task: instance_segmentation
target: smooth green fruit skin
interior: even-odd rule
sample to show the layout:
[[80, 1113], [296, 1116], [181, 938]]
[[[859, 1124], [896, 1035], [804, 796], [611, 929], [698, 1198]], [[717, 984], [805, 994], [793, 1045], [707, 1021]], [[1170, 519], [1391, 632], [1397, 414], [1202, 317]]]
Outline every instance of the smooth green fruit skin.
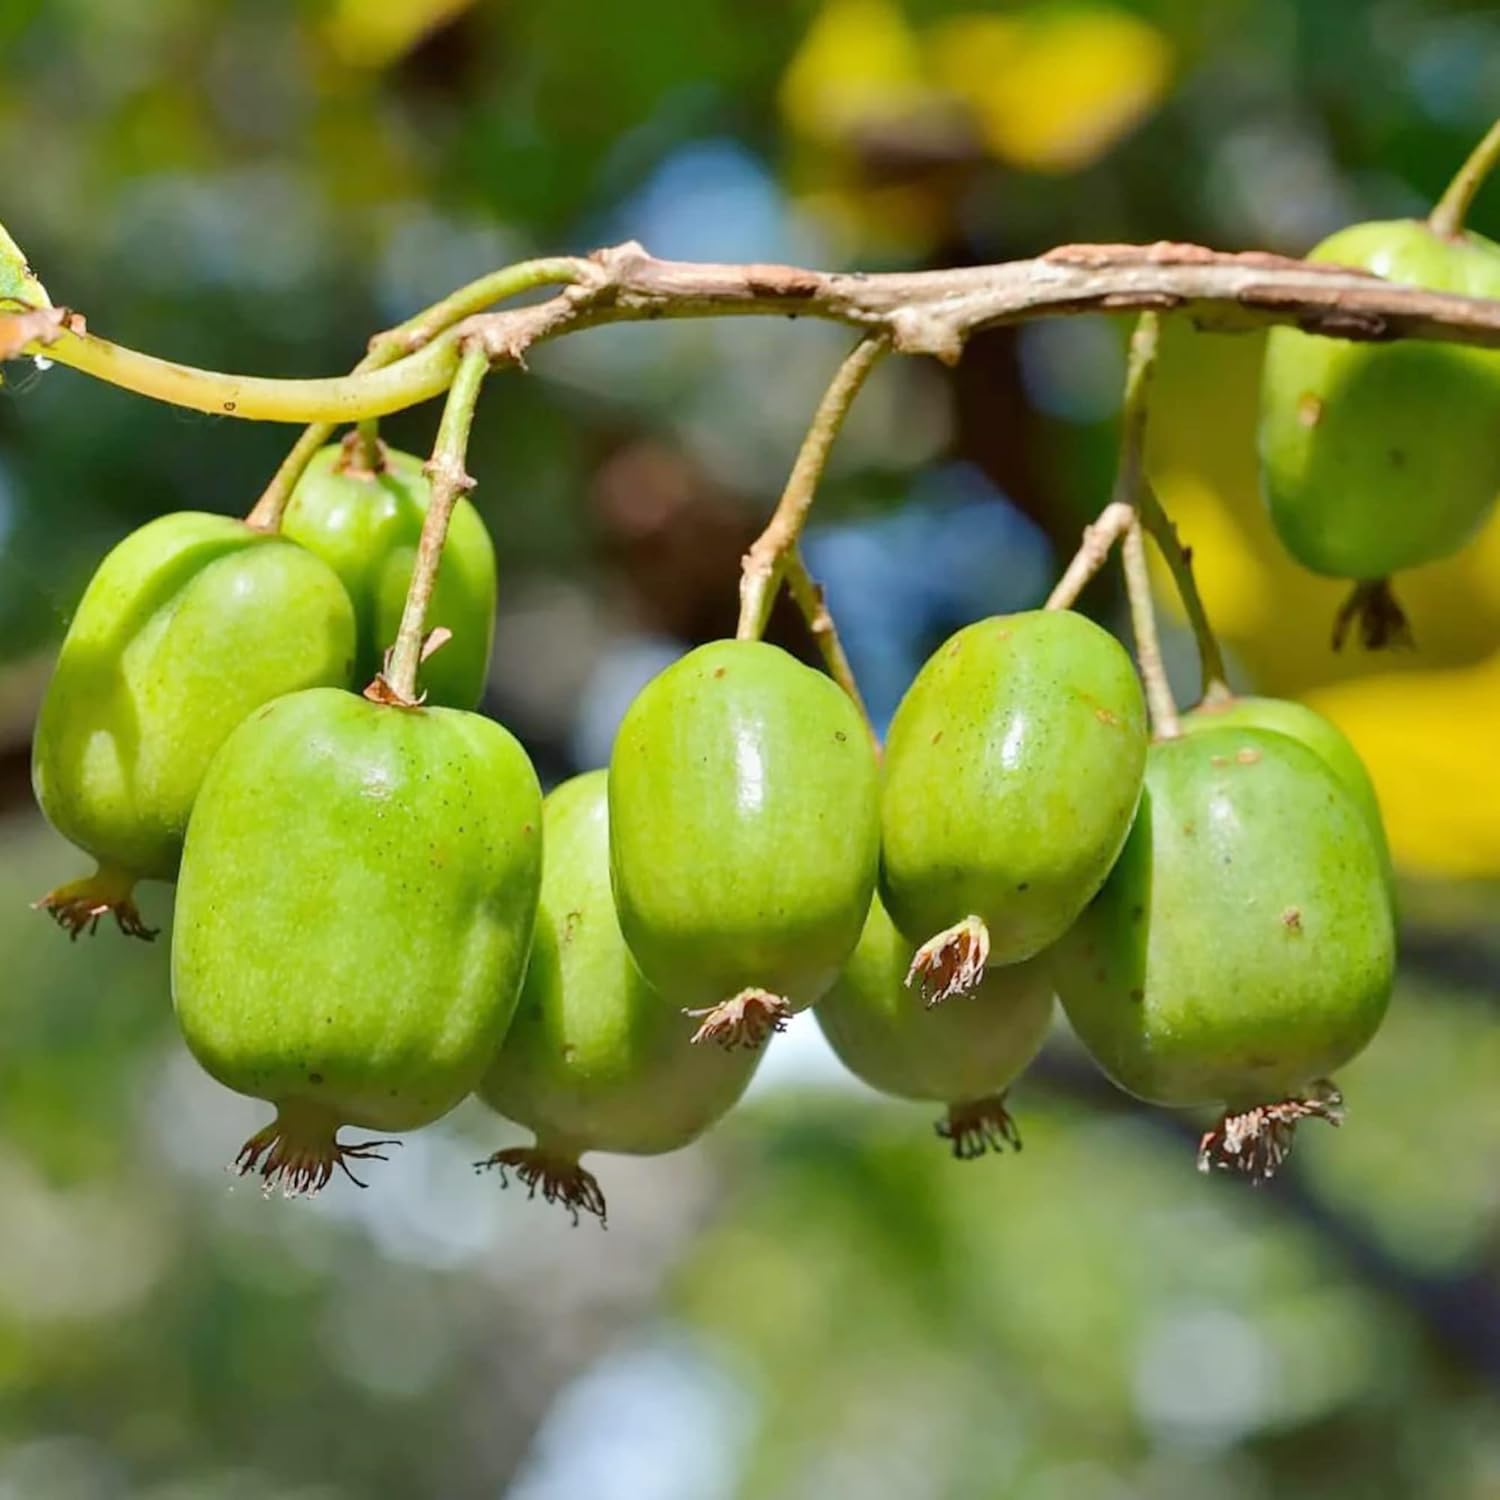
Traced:
[[[1263, 375], [1259, 439], [1263, 490], [1275, 527], [1289, 552], [1312, 571], [1369, 581], [1449, 555], [1472, 536], [1500, 489], [1500, 352], [1417, 340], [1374, 346], [1277, 328], [1269, 336]], [[1417, 220], [1355, 224], [1321, 243], [1307, 258], [1368, 269], [1389, 280], [1471, 296], [1500, 297], [1500, 246], [1469, 231], [1449, 240]]]
[[1077, 1034], [1103, 1069], [1125, 1090], [1151, 1102], [1179, 1106], [1216, 1103], [1238, 1108], [1293, 1096], [1356, 1056], [1374, 1036], [1386, 1011], [1394, 973], [1394, 927], [1379, 854], [1362, 810], [1320, 758], [1305, 746], [1272, 731], [1231, 727], [1206, 730], [1152, 746], [1137, 822], [1108, 883], [1051, 956], [1058, 995]]
[[950, 1103], [974, 1102], [1002, 1092], [1036, 1056], [1047, 1034], [1053, 1011], [1053, 987], [1044, 958], [988, 970], [975, 990], [928, 1009], [905, 982], [914, 946], [899, 933], [877, 897], [872, 904], [859, 944], [833, 986], [813, 1011], [836, 1055], [851, 1072], [875, 1089], [902, 1098]]
[[307, 550], [223, 516], [188, 512], [161, 516], [125, 538], [104, 559], [79, 603], [42, 705], [33, 745], [33, 784], [41, 808], [58, 832], [105, 863], [141, 876], [171, 880], [177, 869], [189, 814], [210, 759], [233, 729], [256, 708], [281, 694], [319, 685], [348, 686], [353, 663], [355, 627], [352, 605], [334, 572]]
[[918, 945], [971, 914], [982, 918], [990, 931], [992, 965], [1026, 960], [1060, 937], [1104, 881], [1128, 833], [1139, 795], [1147, 745], [1146, 711], [1139, 681], [1124, 648], [1103, 629], [1072, 611], [1036, 611], [978, 621], [955, 634], [924, 665], [897, 709], [887, 739], [882, 805], [881, 894], [891, 917], [909, 940]]
[[530, 965], [517, 1010], [498, 1056], [479, 1087], [480, 1096], [503, 1116], [532, 1130], [544, 1150], [577, 1154], [590, 1150], [646, 1155], [674, 1151], [697, 1138], [737, 1102], [752, 1077], [764, 1049], [694, 1046], [680, 1014], [644, 981], [630, 956], [617, 920], [610, 886], [607, 780], [603, 770], [574, 778], [555, 789], [544, 803], [545, 851], [541, 903]]
[[[339, 472], [341, 445], [334, 444], [315, 454], [295, 489], [282, 522], [283, 533], [319, 556], [338, 574], [355, 605], [358, 624], [356, 685], [366, 685], [382, 668], [384, 653], [396, 638], [431, 492], [420, 458], [387, 448], [387, 470], [375, 476]], [[428, 628], [447, 627], [453, 636], [421, 666], [419, 685], [432, 705], [471, 709], [480, 702], [486, 682], [496, 611], [496, 565], [493, 545], [481, 517], [469, 501], [461, 498], [455, 506], [427, 619]]]
[[868, 735], [856, 710], [836, 683], [761, 641], [720, 641], [698, 648], [659, 674], [640, 692], [623, 719], [611, 759], [609, 794], [612, 884], [622, 929], [642, 974], [674, 1005], [708, 1008], [751, 986], [782, 996], [795, 1011], [811, 1004], [827, 989], [858, 940], [873, 891], [879, 853], [878, 770]]
[[1378, 847], [1388, 888], [1394, 891], [1394, 872], [1376, 789], [1356, 749], [1339, 728], [1316, 710], [1297, 701], [1255, 696], [1245, 696], [1200, 706], [1182, 718], [1183, 731], [1190, 734], [1223, 727], [1264, 729], [1291, 737], [1317, 754], [1361, 810]]
[[407, 1130], [440, 1117], [474, 1088], [499, 1047], [521, 987], [536, 914], [542, 861], [541, 795], [531, 763], [512, 735], [489, 719], [452, 709], [411, 710], [373, 705], [350, 693], [317, 689], [282, 698], [260, 710], [231, 736], [210, 768], [191, 821], [180, 879], [172, 954], [173, 1003], [187, 1044], [206, 1071], [231, 1089], [278, 1104], [315, 1104], [347, 1123], [383, 1130]]

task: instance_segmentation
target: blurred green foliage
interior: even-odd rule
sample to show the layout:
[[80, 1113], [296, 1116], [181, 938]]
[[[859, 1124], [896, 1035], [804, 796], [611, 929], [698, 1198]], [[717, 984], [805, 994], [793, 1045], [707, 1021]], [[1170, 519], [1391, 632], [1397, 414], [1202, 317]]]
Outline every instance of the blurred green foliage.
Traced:
[[[0, 1434], [0, 1497], [345, 1500], [416, 1495], [657, 1500], [844, 1495], [1037, 1500], [1500, 1496], [1500, 1040], [1493, 886], [1410, 887], [1406, 973], [1387, 1031], [1344, 1078], [1350, 1125], [1306, 1131], [1287, 1182], [1257, 1195], [1195, 1175], [1187, 1127], [1115, 1096], [1062, 1035], [1015, 1096], [1026, 1152], [966, 1165], [948, 1161], [921, 1110], [874, 1099], [839, 1078], [804, 1027], [778, 1042], [750, 1101], [704, 1145], [660, 1162], [598, 1161], [612, 1209], [607, 1236], [469, 1174], [507, 1130], [476, 1106], [409, 1140], [363, 1194], [341, 1182], [315, 1203], [266, 1201], [219, 1170], [261, 1113], [201, 1079], [174, 1037], [164, 951], [101, 935], [71, 947], [25, 904], [77, 864], [29, 809], [25, 741], [47, 655], [99, 555], [130, 526], [170, 508], [247, 510], [293, 434], [159, 408], [65, 371], [10, 370], [0, 398]], [[1297, 252], [1346, 219], [1423, 210], [1500, 98], [1500, 16], [1481, 0], [1094, 0], [1076, 3], [508, 0], [10, 0], [0, 6], [0, 213], [51, 293], [112, 338], [192, 363], [269, 373], [325, 373], [353, 364], [370, 332], [501, 261], [639, 235], [661, 254], [894, 266], [997, 260], [1068, 240], [1181, 238]], [[847, 341], [827, 328], [733, 323], [601, 331], [549, 350], [487, 392], [471, 461], [502, 560], [502, 612], [489, 707], [515, 725], [551, 775], [593, 756], [644, 661], [732, 626], [736, 559], [773, 499], [817, 391]], [[819, 506], [825, 520], [856, 527], [981, 475], [987, 500], [1066, 547], [1107, 486], [1120, 347], [1112, 329], [1083, 322], [986, 336], [955, 374], [892, 363], [866, 393]], [[1163, 380], [1189, 414], [1161, 440], [1185, 505], [1243, 445], [1250, 344], [1196, 358], [1185, 338]], [[938, 582], [1036, 597], [1019, 542], [995, 580], [973, 584], [950, 548]], [[422, 410], [385, 424], [393, 442], [424, 449], [435, 417]], [[168, 893], [152, 887], [146, 915], [168, 920]], [[932, 628], [973, 596], [932, 602]]]

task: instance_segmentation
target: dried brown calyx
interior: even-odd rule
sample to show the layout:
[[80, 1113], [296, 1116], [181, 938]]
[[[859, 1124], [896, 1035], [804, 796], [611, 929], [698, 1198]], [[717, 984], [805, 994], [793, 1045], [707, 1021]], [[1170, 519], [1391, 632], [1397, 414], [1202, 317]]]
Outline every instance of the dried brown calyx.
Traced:
[[[427, 700], [425, 691], [410, 697], [404, 695], [393, 686], [388, 677], [393, 649], [388, 649], [384, 654], [382, 671], [363, 689], [363, 695], [367, 700], [385, 706], [413, 709], [421, 709]], [[423, 664], [438, 650], [452, 640], [452, 632], [448, 627], [440, 626], [431, 630], [424, 639], [418, 662]]]
[[61, 886], [33, 903], [33, 909], [45, 911], [75, 940], [86, 930], [91, 937], [96, 931], [102, 918], [111, 915], [122, 933], [148, 942], [154, 940], [160, 930], [146, 926], [133, 899], [135, 881], [133, 877], [101, 867], [94, 875]]
[[1271, 1181], [1291, 1151], [1298, 1123], [1307, 1118], [1320, 1118], [1337, 1127], [1344, 1121], [1342, 1092], [1329, 1080], [1312, 1083], [1305, 1095], [1260, 1106], [1242, 1112], [1226, 1114], [1217, 1125], [1201, 1137], [1197, 1160], [1200, 1172], [1217, 1170], [1237, 1173], [1249, 1179], [1255, 1187]]
[[507, 1186], [511, 1170], [528, 1189], [528, 1199], [540, 1193], [546, 1203], [559, 1203], [571, 1213], [572, 1223], [577, 1226], [582, 1212], [598, 1217], [601, 1228], [607, 1228], [607, 1209], [605, 1197], [595, 1177], [573, 1157], [548, 1152], [539, 1146], [507, 1148], [474, 1165], [476, 1171], [497, 1170], [503, 1186]]
[[744, 989], [730, 999], [710, 1008], [684, 1010], [686, 1016], [701, 1022], [691, 1040], [695, 1044], [712, 1041], [729, 1050], [742, 1046], [757, 1049], [763, 1046], [771, 1035], [785, 1030], [792, 1012], [786, 1000], [768, 991], [752, 987]]
[[982, 1099], [950, 1105], [946, 1116], [935, 1124], [935, 1133], [950, 1142], [953, 1156], [961, 1160], [977, 1159], [990, 1151], [1001, 1153], [1008, 1149], [1018, 1152], [1022, 1149], [1022, 1141], [1014, 1121], [1005, 1107], [1005, 1093]]
[[285, 1197], [312, 1196], [328, 1184], [337, 1169], [352, 1182], [363, 1189], [367, 1184], [356, 1176], [348, 1164], [351, 1160], [389, 1160], [380, 1148], [402, 1144], [397, 1140], [383, 1139], [347, 1144], [337, 1140], [338, 1121], [324, 1111], [287, 1106], [280, 1109], [274, 1122], [246, 1140], [230, 1169], [242, 1176], [257, 1174], [262, 1178], [262, 1191], [268, 1196], [279, 1187]]
[[925, 1004], [930, 1007], [974, 989], [982, 981], [990, 950], [990, 940], [987, 927], [980, 917], [971, 915], [927, 941], [915, 952], [905, 982], [908, 987], [916, 985]]
[[1335, 618], [1332, 634], [1332, 646], [1335, 651], [1341, 650], [1352, 626], [1357, 625], [1360, 643], [1368, 650], [1412, 648], [1414, 641], [1407, 618], [1392, 590], [1388, 579], [1358, 582], [1340, 608]]

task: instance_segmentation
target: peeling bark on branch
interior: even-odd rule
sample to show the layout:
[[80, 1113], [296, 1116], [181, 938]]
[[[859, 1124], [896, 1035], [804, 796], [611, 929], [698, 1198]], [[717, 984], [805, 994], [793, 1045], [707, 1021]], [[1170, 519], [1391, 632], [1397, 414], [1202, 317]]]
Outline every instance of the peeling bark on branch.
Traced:
[[1176, 311], [1208, 331], [1239, 331], [1281, 322], [1338, 338], [1368, 341], [1422, 338], [1500, 347], [1500, 303], [1391, 284], [1363, 271], [1257, 252], [1223, 253], [1192, 245], [1163, 242], [1151, 245], [1067, 245], [1034, 259], [979, 267], [907, 273], [825, 273], [787, 266], [659, 261], [634, 242], [599, 251], [580, 264], [580, 281], [543, 304], [476, 316], [465, 329], [480, 336], [498, 361], [520, 361], [531, 346], [577, 328], [618, 321], [735, 315], [815, 316], [886, 334], [899, 351], [956, 362], [969, 336], [986, 328], [1035, 318], [1093, 312]]
[[[191, 409], [250, 419], [296, 422], [349, 422], [388, 414], [437, 396], [452, 383], [462, 343], [481, 342], [493, 364], [523, 364], [531, 347], [559, 336], [603, 323], [742, 315], [812, 316], [887, 337], [893, 349], [955, 363], [972, 335], [988, 327], [1074, 313], [1178, 312], [1205, 330], [1234, 332], [1281, 322], [1337, 338], [1368, 341], [1420, 338], [1500, 348], [1500, 300], [1464, 297], [1389, 283], [1365, 272], [1258, 252], [1224, 253], [1184, 244], [1061, 246], [1035, 259], [986, 266], [906, 273], [828, 273], [779, 265], [693, 263], [658, 260], [633, 241], [582, 257], [526, 263], [519, 288], [569, 281], [564, 289], [541, 303], [473, 316], [439, 332], [443, 319], [420, 317], [385, 336], [413, 352], [381, 368], [320, 380], [275, 380], [194, 369], [123, 348], [88, 333], [71, 313], [59, 327], [17, 321], [34, 314], [0, 315], [0, 356], [38, 353], [134, 392]], [[509, 286], [510, 267], [445, 301], [473, 306], [476, 287]]]

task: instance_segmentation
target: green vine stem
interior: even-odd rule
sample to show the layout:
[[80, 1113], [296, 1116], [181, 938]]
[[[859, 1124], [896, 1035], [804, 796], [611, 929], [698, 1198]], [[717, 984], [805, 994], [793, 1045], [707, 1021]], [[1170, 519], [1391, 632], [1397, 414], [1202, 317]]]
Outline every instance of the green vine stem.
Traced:
[[1474, 198], [1488, 176], [1500, 160], [1500, 120], [1497, 120], [1461, 166], [1428, 217], [1429, 226], [1435, 233], [1454, 239], [1462, 233], [1466, 216]]
[[799, 545], [793, 546], [785, 560], [784, 573], [787, 590], [801, 612], [818, 647], [830, 675], [850, 697], [859, 713], [877, 755], [881, 753], [880, 741], [826, 602], [825, 590], [809, 573]]
[[785, 575], [788, 559], [797, 546], [835, 440], [870, 371], [890, 349], [890, 340], [880, 335], [864, 338], [844, 360], [817, 407], [780, 499], [769, 522], [743, 559], [740, 593], [741, 604], [736, 635], [740, 640], [758, 640], [762, 636], [777, 590]]
[[408, 706], [418, 705], [417, 672], [424, 653], [427, 613], [440, 566], [450, 518], [458, 499], [475, 486], [464, 463], [477, 399], [489, 366], [489, 355], [481, 344], [465, 346], [447, 397], [432, 456], [424, 469], [431, 483], [431, 494], [396, 641], [390, 651], [385, 670], [367, 690], [367, 696]]
[[1155, 739], [1162, 740], [1178, 737], [1181, 731], [1176, 705], [1171, 692], [1162, 656], [1153, 603], [1142, 527], [1137, 517], [1126, 530], [1122, 548], [1122, 563], [1140, 672], [1144, 685]]
[[[372, 364], [346, 376], [317, 379], [282, 379], [224, 374], [163, 360], [102, 339], [77, 326], [63, 324], [49, 340], [31, 340], [17, 352], [45, 357], [139, 394], [189, 409], [255, 420], [340, 423], [388, 415], [440, 394], [452, 382], [459, 358], [459, 339], [453, 331], [432, 337], [413, 352], [401, 354], [447, 313], [431, 319], [426, 312], [392, 333], [393, 360], [382, 350], [378, 367]], [[455, 309], [453, 317], [462, 319], [474, 294], [467, 287], [436, 306]], [[503, 271], [472, 285], [498, 285]]]
[[572, 284], [584, 278], [589, 262], [575, 257], [546, 257], [514, 263], [475, 279], [397, 325], [372, 337], [364, 366], [379, 369], [420, 348], [462, 320], [527, 291], [544, 287]]
[[436, 396], [449, 386], [458, 362], [458, 344], [455, 336], [442, 337], [383, 369], [321, 379], [282, 379], [224, 374], [174, 363], [126, 348], [66, 324], [49, 340], [31, 340], [20, 352], [45, 357], [135, 393], [188, 409], [255, 420], [340, 423], [390, 414]]
[[[571, 284], [580, 278], [580, 262], [570, 258], [543, 258], [516, 263], [474, 280], [396, 326], [372, 337], [367, 353], [351, 373], [355, 375], [387, 367], [424, 346], [457, 323], [499, 302], [539, 287]], [[316, 421], [303, 432], [248, 515], [247, 523], [261, 530], [276, 531], [295, 487], [315, 453], [331, 439], [337, 423]], [[360, 424], [376, 420], [372, 417], [363, 417]]]

